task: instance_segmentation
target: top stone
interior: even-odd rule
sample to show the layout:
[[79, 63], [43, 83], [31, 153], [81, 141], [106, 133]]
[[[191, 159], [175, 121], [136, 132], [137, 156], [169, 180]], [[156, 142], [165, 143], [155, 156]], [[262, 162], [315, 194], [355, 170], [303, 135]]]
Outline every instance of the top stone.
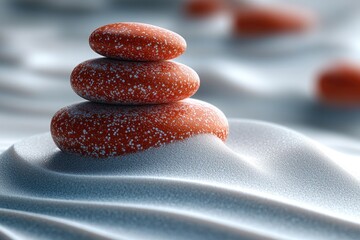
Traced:
[[90, 47], [96, 52], [106, 57], [124, 60], [137, 61], [152, 61], [167, 60], [175, 58], [184, 53], [186, 49], [186, 42], [181, 36], [171, 31], [156, 26], [140, 23], [124, 22], [110, 24], [100, 27], [93, 31], [89, 39]]

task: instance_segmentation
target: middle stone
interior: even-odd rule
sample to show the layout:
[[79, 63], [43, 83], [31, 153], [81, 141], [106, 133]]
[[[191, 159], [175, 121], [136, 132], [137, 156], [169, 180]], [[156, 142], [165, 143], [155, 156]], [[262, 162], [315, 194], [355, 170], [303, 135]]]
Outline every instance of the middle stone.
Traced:
[[74, 91], [80, 96], [90, 101], [111, 104], [157, 104], [175, 102], [192, 96], [198, 89], [200, 85], [199, 77], [195, 71], [188, 67], [182, 64], [170, 61], [142, 62], [119, 61], [107, 58], [99, 58], [86, 61], [78, 65], [73, 71], [71, 75], [71, 85]]

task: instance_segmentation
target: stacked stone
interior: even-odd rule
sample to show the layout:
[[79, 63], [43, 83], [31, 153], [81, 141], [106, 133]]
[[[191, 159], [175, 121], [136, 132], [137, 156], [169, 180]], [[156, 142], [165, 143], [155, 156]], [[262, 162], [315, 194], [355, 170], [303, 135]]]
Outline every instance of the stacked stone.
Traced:
[[91, 48], [96, 52], [106, 57], [86, 61], [76, 66], [71, 75], [71, 84], [74, 91], [80, 96], [90, 101], [73, 105], [60, 109], [54, 116], [51, 123], [51, 134], [56, 145], [64, 152], [99, 158], [112, 157], [144, 150], [187, 138], [197, 134], [212, 134], [225, 141], [228, 134], [228, 123], [222, 112], [213, 106], [204, 102], [187, 98], [191, 97], [198, 89], [201, 81], [195, 71], [185, 65], [168, 60], [179, 56], [186, 51], [186, 42], [182, 37], [171, 31], [147, 24], [135, 23], [115, 23], [98, 28], [91, 35], [89, 39]]

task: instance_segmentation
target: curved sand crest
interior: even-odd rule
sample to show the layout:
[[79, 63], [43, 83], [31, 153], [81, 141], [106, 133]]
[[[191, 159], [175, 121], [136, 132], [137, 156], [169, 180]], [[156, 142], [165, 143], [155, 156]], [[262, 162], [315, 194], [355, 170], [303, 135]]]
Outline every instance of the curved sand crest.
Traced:
[[0, 236], [17, 237], [24, 239], [31, 237], [55, 238], [61, 236], [70, 239], [108, 238], [133, 239], [167, 239], [176, 237], [182, 239], [235, 239], [241, 237], [245, 239], [283, 238], [300, 239], [357, 239], [360, 233], [360, 216], [359, 212], [360, 186], [357, 180], [338, 165], [333, 151], [295, 132], [275, 125], [252, 121], [231, 120], [230, 125], [230, 135], [226, 146], [218, 138], [208, 135], [201, 135], [163, 147], [117, 158], [105, 160], [86, 159], [62, 153], [55, 146], [49, 134], [35, 136], [16, 144], [0, 156]]

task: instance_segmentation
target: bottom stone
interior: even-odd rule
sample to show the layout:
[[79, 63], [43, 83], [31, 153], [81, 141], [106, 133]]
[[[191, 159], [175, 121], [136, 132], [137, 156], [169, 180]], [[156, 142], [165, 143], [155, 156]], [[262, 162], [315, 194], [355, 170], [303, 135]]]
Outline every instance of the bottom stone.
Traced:
[[144, 150], [154, 147], [159, 147], [165, 144], [188, 138], [194, 135], [201, 134], [212, 134], [225, 141], [228, 135], [228, 123], [226, 118], [222, 112], [210, 104], [201, 101], [189, 99], [178, 102], [160, 105], [124, 106], [109, 105], [89, 102], [85, 102], [73, 105], [60, 109], [54, 116], [51, 122], [51, 131], [52, 137], [56, 145], [64, 152], [80, 154], [80, 155], [100, 158], [113, 157]]

